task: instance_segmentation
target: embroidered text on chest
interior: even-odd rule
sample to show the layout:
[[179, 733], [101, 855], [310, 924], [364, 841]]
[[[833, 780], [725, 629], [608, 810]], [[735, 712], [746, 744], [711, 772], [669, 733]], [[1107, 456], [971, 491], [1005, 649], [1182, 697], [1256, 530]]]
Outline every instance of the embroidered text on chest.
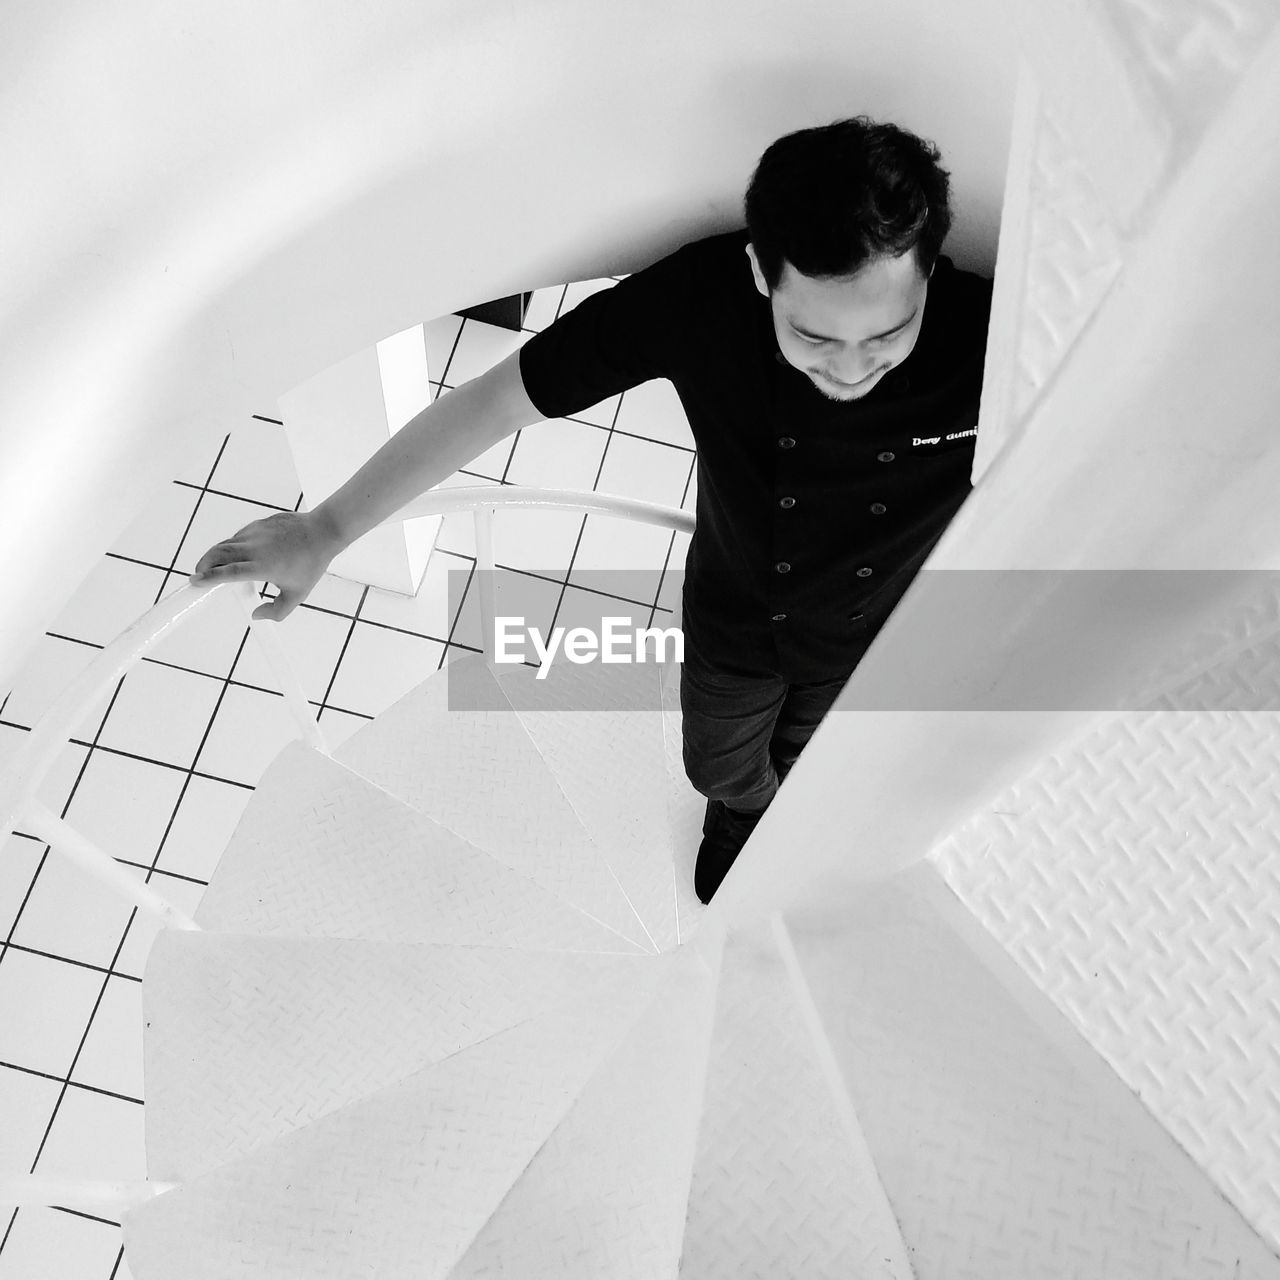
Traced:
[[932, 437], [912, 437], [912, 446], [931, 445], [939, 443], [977, 435], [977, 426], [966, 430], [949, 433], [944, 436]]

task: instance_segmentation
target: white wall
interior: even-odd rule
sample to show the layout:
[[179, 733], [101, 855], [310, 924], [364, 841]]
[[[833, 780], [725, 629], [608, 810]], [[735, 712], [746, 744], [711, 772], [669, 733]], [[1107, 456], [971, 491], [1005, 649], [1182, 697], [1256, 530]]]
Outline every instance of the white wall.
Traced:
[[118, 0], [108, 6], [56, 1], [7, 7], [0, 36], [0, 155], [6, 195], [0, 217], [0, 512], [0, 687], [88, 569], [183, 454], [274, 403], [275, 395], [346, 354], [420, 320], [517, 289], [634, 268], [685, 239], [735, 222], [742, 186], [763, 146], [785, 131], [865, 110], [934, 137], [954, 171], [959, 220], [951, 249], [962, 263], [991, 265], [1011, 107], [1014, 51], [1002, 0], [873, 4], [866, 0], [643, 0], [544, 0], [540, 3], [384, 0], [379, 5]]

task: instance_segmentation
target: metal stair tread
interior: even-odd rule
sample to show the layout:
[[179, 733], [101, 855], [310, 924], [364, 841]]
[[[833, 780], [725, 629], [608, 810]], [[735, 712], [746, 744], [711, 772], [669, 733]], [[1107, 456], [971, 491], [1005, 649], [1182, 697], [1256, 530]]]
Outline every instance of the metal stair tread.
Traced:
[[678, 944], [671, 846], [663, 836], [668, 776], [663, 732], [659, 668], [653, 665], [557, 665], [543, 672], [524, 665], [495, 667], [495, 676], [538, 751], [548, 765], [578, 817], [612, 869], [659, 950]]
[[304, 1273], [311, 1280], [346, 1280], [376, 1256], [380, 1280], [442, 1280], [589, 1079], [650, 1001], [662, 962], [655, 959], [624, 999], [589, 999], [504, 1031], [145, 1202], [124, 1217], [126, 1251], [135, 1280], [165, 1280], [179, 1273], [190, 1280], [272, 1280]]
[[636, 912], [505, 698], [483, 655], [466, 655], [441, 669], [356, 733], [334, 753], [336, 759], [564, 899], [645, 949], [654, 949]]
[[[1258, 1146], [1256, 1134], [1280, 1127], [1280, 1095], [1275, 1086], [1276, 1009], [1280, 1006], [1280, 969], [1273, 958], [1280, 912], [1280, 859], [1265, 805], [1280, 765], [1280, 737], [1269, 714], [1161, 711], [1127, 712], [1044, 760], [958, 828], [930, 854], [941, 875], [987, 930], [1251, 1221], [1273, 1241], [1280, 1238], [1280, 1149]], [[1208, 667], [1171, 699], [1183, 707], [1228, 684], [1264, 696], [1278, 680], [1274, 644], [1270, 639]]]
[[1235, 1280], [1239, 1275], [1280, 1280], [1280, 1261], [1144, 1107], [1045, 1002], [999, 946], [979, 952], [963, 929], [981, 930], [927, 862], [867, 889], [836, 925], [792, 930], [795, 945], [905, 1242], [920, 1273], [964, 1280], [1023, 1280], [1028, 1275], [1122, 1275], [1140, 1280]]
[[339, 936], [398, 941], [447, 942], [631, 952], [639, 948], [336, 761], [298, 742], [286, 747], [264, 774], [203, 896], [195, 920], [213, 931], [298, 936]]
[[694, 1136], [705, 1073], [714, 991], [714, 975], [690, 949], [669, 956], [664, 977], [644, 1014], [596, 1071], [450, 1275], [450, 1280], [519, 1275], [524, 1280], [646, 1280], [675, 1274], [681, 1248]]
[[820, 1070], [785, 967], [766, 932], [733, 933], [725, 944], [706, 1079], [706, 1093], [689, 1196], [687, 1236], [679, 1276], [700, 1280], [772, 1280], [780, 1276], [840, 1276], [855, 1280], [910, 1280], [914, 1272], [864, 1139], [847, 1131]]
[[168, 931], [155, 941], [143, 979], [145, 1072], [148, 1101], [147, 1149], [150, 1177], [160, 1181], [186, 1181], [515, 1025], [543, 1016], [562, 1005], [602, 1000], [648, 981], [648, 956], [588, 955], [495, 947], [409, 944], [326, 938], [301, 939]]

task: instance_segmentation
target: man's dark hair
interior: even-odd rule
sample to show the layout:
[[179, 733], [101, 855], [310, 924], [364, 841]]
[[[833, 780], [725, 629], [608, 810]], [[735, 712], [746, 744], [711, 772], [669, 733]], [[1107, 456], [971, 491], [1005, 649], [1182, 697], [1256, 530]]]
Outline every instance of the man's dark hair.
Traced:
[[922, 272], [930, 273], [950, 226], [949, 173], [940, 166], [937, 146], [899, 127], [860, 116], [788, 134], [767, 147], [749, 183], [745, 199], [746, 223], [760, 268], [770, 289], [777, 288], [786, 261], [806, 277], [850, 276], [874, 256], [899, 256], [914, 246]]

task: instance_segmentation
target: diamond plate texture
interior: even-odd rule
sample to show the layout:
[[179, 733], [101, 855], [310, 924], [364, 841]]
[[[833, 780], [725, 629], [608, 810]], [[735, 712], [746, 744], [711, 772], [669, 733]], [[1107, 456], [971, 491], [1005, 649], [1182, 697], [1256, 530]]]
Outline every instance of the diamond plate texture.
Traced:
[[1117, 223], [1126, 233], [1137, 225], [1167, 179], [1175, 138], [1174, 126], [1153, 92], [1147, 77], [1135, 65], [1131, 48], [1119, 34], [1103, 0], [1040, 0], [1034, 5], [1012, 6], [1008, 16], [1018, 24], [1019, 47], [1037, 99], [1052, 112], [1056, 127], [1070, 140], [1076, 157], [1087, 171]]
[[1038, 112], [1036, 140], [1029, 179], [1028, 234], [1026, 274], [1019, 323], [1013, 405], [1014, 416], [1021, 420], [1105, 298], [1121, 267], [1121, 245], [1114, 219], [1049, 108]]
[[377, 1093], [332, 1113], [143, 1205], [124, 1220], [127, 1255], [135, 1280], [339, 1280], [376, 1275], [379, 1280], [433, 1280], [446, 1275], [582, 1089], [652, 998], [653, 986], [635, 985], [625, 998], [590, 1001], [498, 1034]]
[[1180, 653], [1182, 679], [1168, 678], [1174, 664], [1170, 663], [1160, 684], [1161, 692], [1142, 700], [1143, 709], [1167, 711], [1260, 711], [1280, 709], [1280, 592], [1270, 585], [1227, 612], [1216, 628], [1203, 631]]
[[726, 945], [718, 995], [705, 1102], [689, 1199], [686, 1243], [679, 1274], [692, 1280], [770, 1280], [783, 1276], [837, 1276], [857, 1280], [913, 1280], [904, 1245], [868, 1152], [851, 1142], [818, 1065], [785, 968], [770, 940], [742, 934], [730, 937]]
[[927, 877], [945, 894], [934, 869], [925, 864], [868, 890], [861, 903], [825, 925], [791, 923], [795, 946], [920, 1280], [1093, 1280], [1102, 1277], [1148, 1280], [1270, 1279], [1280, 1275], [1278, 1262], [1131, 1095], [1110, 1078], [1104, 1090], [1096, 1077], [1102, 1069], [1081, 1041], [1065, 1050], [912, 887], [913, 878]]
[[655, 1280], [675, 1276], [680, 1255], [698, 1115], [703, 1091], [713, 1009], [714, 978], [688, 947], [676, 954], [652, 1004], [611, 1057], [602, 1064], [559, 1126], [529, 1165], [451, 1276], [451, 1280]]
[[568, 955], [498, 948], [409, 945], [337, 939], [282, 939], [167, 931], [159, 936], [148, 959], [144, 987], [147, 1166], [152, 1180], [184, 1182], [519, 1023], [546, 1015], [561, 1005], [615, 998], [636, 983], [652, 985], [647, 956]]
[[1272, 714], [1240, 712], [1130, 712], [1044, 762], [955, 832], [930, 855], [956, 893], [1268, 1241], [1280, 1246], [1280, 855], [1274, 781], [1280, 771], [1280, 724]]
[[1265, 642], [1243, 648], [1226, 660], [1206, 669], [1194, 678], [1151, 702], [1151, 710], [1176, 711], [1228, 712], [1260, 710], [1280, 710], [1280, 639], [1273, 636]]
[[285, 748], [264, 774], [203, 896], [195, 919], [208, 930], [269, 935], [321, 935], [404, 942], [476, 943], [558, 949], [633, 952], [639, 948], [339, 764], [297, 742]]
[[1223, 604], [1196, 634], [1182, 641], [1152, 669], [1131, 707], [1156, 710], [1193, 709], [1261, 709], [1278, 706], [1277, 691], [1280, 687], [1280, 654], [1276, 638], [1280, 635], [1280, 584], [1273, 573], [1246, 574], [1237, 599]]
[[523, 726], [612, 871], [656, 949], [666, 950], [678, 945], [671, 850], [663, 839], [666, 783], [660, 703], [660, 667], [645, 664], [576, 666], [561, 664], [551, 668], [542, 680], [534, 668], [521, 665], [495, 669], [499, 684], [510, 698]]
[[[334, 757], [493, 856], [646, 949], [652, 949], [639, 919], [502, 693], [482, 654], [452, 661], [346, 741]], [[457, 705], [484, 709], [450, 710], [451, 696]]]
[[1102, 6], [1129, 55], [1128, 61], [1147, 82], [1177, 127], [1184, 133], [1197, 133], [1220, 109], [1280, 16], [1272, 0], [1107, 0]]

